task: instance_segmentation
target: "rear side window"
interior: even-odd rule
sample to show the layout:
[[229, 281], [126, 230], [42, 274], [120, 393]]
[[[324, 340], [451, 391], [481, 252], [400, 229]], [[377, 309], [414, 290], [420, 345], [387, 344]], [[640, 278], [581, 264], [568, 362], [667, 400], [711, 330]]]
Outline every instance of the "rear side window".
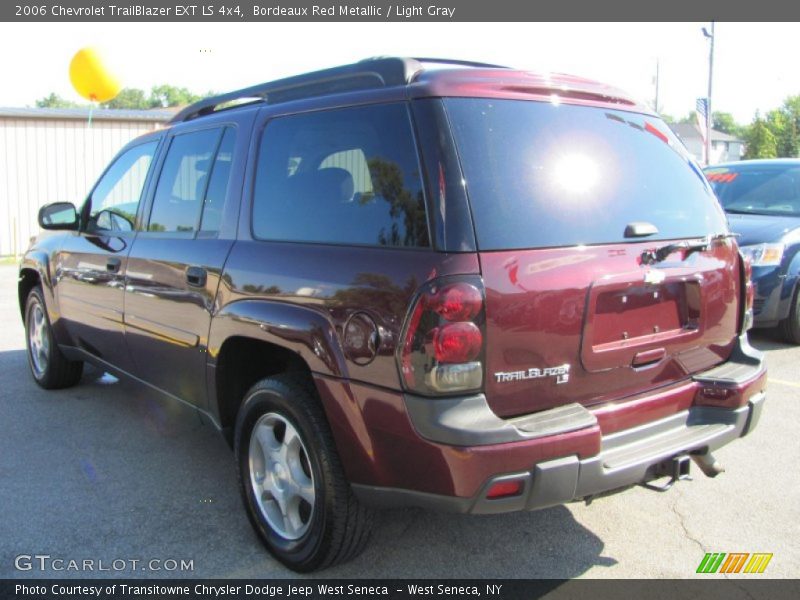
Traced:
[[659, 231], [647, 240], [691, 238], [726, 231], [725, 217], [697, 166], [689, 158], [684, 148], [660, 119], [639, 114], [589, 107], [526, 101], [453, 98], [444, 100], [462, 163], [479, 245], [482, 250], [569, 246], [635, 241], [624, 236], [627, 223], [651, 222]]
[[422, 184], [412, 130], [405, 104], [358, 107], [281, 117], [269, 122], [264, 132], [259, 152], [253, 203], [253, 233], [256, 238], [270, 240], [405, 247], [428, 247], [429, 243]]
[[[204, 204], [207, 199], [209, 215], [205, 229], [216, 225], [217, 218], [212, 213], [221, 209], [230, 169], [230, 147], [226, 152], [219, 169], [213, 165], [223, 134], [223, 129], [209, 129], [177, 135], [173, 138], [162, 168], [155, 194], [148, 229], [157, 232], [197, 232]], [[212, 170], [217, 172], [216, 181]]]

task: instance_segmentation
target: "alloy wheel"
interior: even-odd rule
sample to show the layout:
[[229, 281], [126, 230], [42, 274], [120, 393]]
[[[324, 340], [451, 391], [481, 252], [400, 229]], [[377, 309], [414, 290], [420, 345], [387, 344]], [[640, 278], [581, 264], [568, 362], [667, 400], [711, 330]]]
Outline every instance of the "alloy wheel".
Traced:
[[265, 520], [278, 535], [289, 540], [299, 539], [306, 533], [311, 523], [316, 499], [313, 474], [305, 445], [295, 426], [280, 414], [269, 412], [258, 419], [251, 432], [249, 451], [249, 462], [250, 480], [258, 507]]

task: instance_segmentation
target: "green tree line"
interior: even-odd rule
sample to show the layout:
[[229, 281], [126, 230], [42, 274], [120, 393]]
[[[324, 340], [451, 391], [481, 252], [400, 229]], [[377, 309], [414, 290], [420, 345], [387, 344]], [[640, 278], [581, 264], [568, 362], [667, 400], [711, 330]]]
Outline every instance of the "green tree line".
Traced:
[[[163, 108], [187, 105], [214, 94], [210, 92], [200, 95], [190, 92], [187, 88], [168, 85], [158, 85], [152, 87], [149, 93], [143, 90], [135, 88], [123, 88], [115, 99], [99, 104], [99, 108], [120, 109], [138, 109], [142, 110]], [[54, 93], [50, 93], [49, 95], [36, 101], [35, 105], [39, 108], [86, 108], [88, 104], [82, 104], [65, 99]]]
[[[757, 112], [752, 122], [746, 125], [737, 123], [731, 114], [724, 112], [713, 112], [712, 117], [713, 129], [735, 136], [745, 142], [745, 151], [744, 158], [749, 159], [796, 157], [800, 156], [800, 94], [787, 98], [780, 107], [769, 111], [763, 116]], [[694, 111], [677, 121], [681, 123], [696, 123], [696, 115]], [[675, 122], [675, 118], [661, 114], [669, 122]]]

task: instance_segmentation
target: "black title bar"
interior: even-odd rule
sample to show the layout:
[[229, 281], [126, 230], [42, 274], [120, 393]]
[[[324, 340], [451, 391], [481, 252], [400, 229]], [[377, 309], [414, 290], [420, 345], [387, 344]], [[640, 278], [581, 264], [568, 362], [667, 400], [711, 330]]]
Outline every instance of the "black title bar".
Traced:
[[340, 579], [208, 580], [184, 579], [139, 580], [127, 579], [0, 580], [0, 597], [4, 600], [81, 600], [93, 598], [103, 600], [139, 600], [145, 598], [164, 600], [266, 600], [274, 599], [301, 600], [306, 598], [364, 600], [380, 599], [393, 600], [455, 599], [528, 600], [545, 597], [549, 600], [584, 598], [599, 600], [626, 598], [667, 598], [671, 600], [706, 599], [743, 600], [766, 599], [773, 600], [794, 599], [800, 596], [800, 583], [796, 580], [779, 580], [744, 578], [727, 579], [710, 577], [705, 579], [685, 580], [496, 580], [406, 580]]
[[422, 1], [372, 0], [311, 0], [242, 0], [202, 2], [187, 0], [183, 3], [166, 0], [4, 0], [0, 5], [0, 21], [35, 22], [281, 22], [373, 22], [378, 21], [417, 22], [588, 21], [672, 21], [678, 20], [759, 21], [784, 21], [800, 19], [800, 3], [783, 0], [760, 0], [756, 2], [731, 2], [727, 0], [705, 0], [699, 3], [647, 2], [640, 0], [568, 0], [557, 2], [546, 0], [444, 0]]

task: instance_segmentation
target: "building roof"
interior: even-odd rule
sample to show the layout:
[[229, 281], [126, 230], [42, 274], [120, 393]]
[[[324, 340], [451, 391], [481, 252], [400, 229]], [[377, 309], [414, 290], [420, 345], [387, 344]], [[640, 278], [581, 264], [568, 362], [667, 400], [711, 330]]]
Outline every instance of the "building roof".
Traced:
[[[85, 108], [24, 108], [0, 107], [0, 118], [80, 120], [88, 120], [89, 110]], [[107, 109], [96, 109], [92, 111], [92, 120], [136, 121], [167, 122], [174, 116], [176, 109], [166, 109], [137, 110]]]
[[[668, 125], [676, 135], [683, 140], [692, 139], [701, 139], [701, 134], [697, 123], [673, 123]], [[712, 128], [711, 141], [732, 142], [741, 142], [742, 140], [729, 134], [713, 129]]]

